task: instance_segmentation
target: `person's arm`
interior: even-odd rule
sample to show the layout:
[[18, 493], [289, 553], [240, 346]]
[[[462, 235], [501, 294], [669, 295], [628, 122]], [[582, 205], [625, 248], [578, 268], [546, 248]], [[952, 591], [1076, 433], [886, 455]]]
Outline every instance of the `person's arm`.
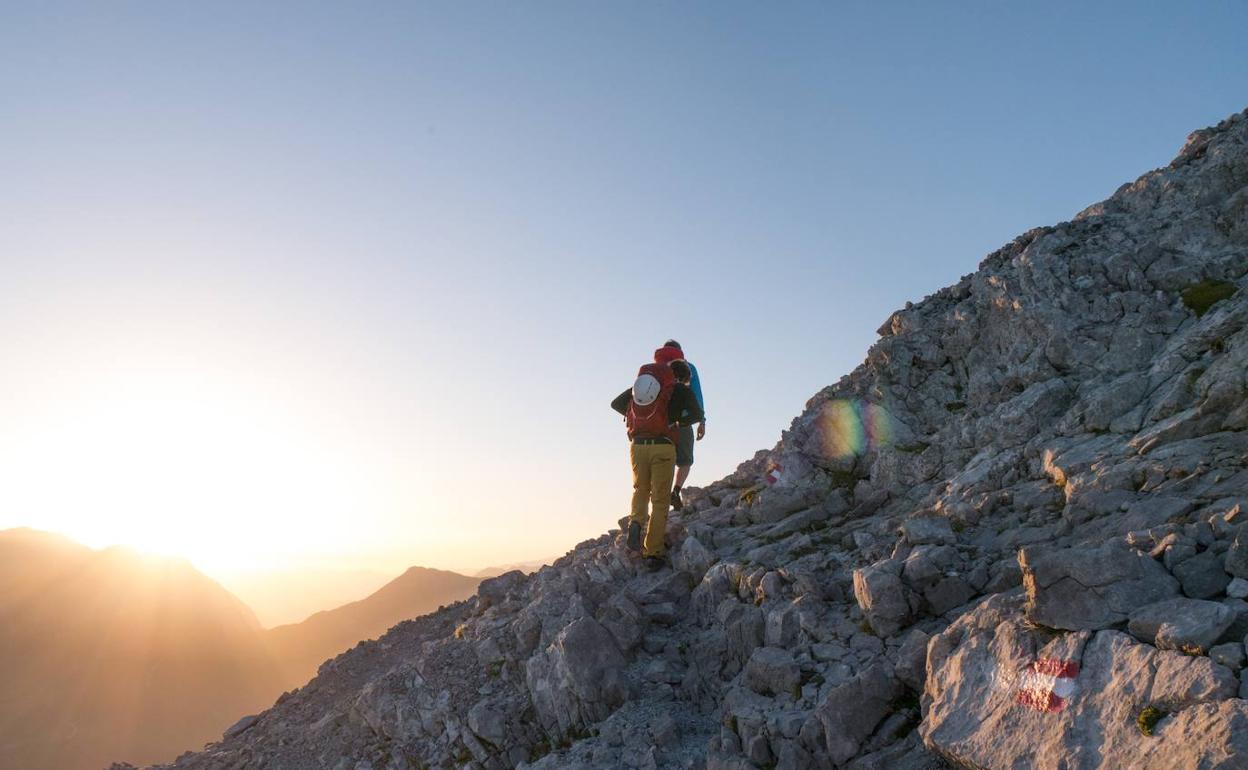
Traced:
[[622, 415], [626, 415], [631, 398], [631, 388], [623, 392], [611, 402], [611, 408]]

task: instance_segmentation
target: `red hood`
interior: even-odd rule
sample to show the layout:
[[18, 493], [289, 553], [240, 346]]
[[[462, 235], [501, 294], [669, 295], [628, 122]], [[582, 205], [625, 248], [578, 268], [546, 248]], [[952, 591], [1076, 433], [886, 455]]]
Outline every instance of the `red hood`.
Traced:
[[675, 360], [684, 360], [683, 351], [679, 348], [670, 346], [666, 346], [655, 350], [654, 355], [655, 362], [661, 364], [669, 364]]

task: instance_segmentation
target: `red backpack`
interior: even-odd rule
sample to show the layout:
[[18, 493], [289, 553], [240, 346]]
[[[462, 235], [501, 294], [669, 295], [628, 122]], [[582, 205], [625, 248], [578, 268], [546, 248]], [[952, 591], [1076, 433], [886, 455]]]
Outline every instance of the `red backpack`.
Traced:
[[626, 415], [626, 422], [629, 438], [667, 438], [675, 444], [678, 432], [668, 423], [668, 407], [675, 386], [675, 378], [668, 364], [649, 363], [640, 367], [633, 389], [633, 394]]

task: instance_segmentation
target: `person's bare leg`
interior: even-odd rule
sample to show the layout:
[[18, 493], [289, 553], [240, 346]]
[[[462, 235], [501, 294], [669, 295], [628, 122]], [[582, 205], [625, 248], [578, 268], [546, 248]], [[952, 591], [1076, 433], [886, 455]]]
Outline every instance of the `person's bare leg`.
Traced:
[[677, 467], [677, 472], [674, 486], [679, 488], [683, 487], [691, 471], [691, 465]]

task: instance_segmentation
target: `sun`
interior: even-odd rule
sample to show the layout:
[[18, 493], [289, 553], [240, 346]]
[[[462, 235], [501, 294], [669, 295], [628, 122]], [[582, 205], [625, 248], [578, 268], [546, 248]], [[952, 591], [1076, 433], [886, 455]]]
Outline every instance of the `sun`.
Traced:
[[144, 551], [187, 558], [201, 568], [222, 571], [242, 569], [337, 546], [341, 521], [367, 501], [367, 487], [354, 475], [351, 460], [336, 449], [337, 437], [309, 425], [269, 393], [194, 378], [147, 375], [106, 383], [87, 398], [59, 407], [57, 414], [6, 440], [0, 450], [0, 460], [11, 475], [3, 501], [6, 514], [21, 514], [24, 523], [59, 532], [92, 546], [122, 544]]

